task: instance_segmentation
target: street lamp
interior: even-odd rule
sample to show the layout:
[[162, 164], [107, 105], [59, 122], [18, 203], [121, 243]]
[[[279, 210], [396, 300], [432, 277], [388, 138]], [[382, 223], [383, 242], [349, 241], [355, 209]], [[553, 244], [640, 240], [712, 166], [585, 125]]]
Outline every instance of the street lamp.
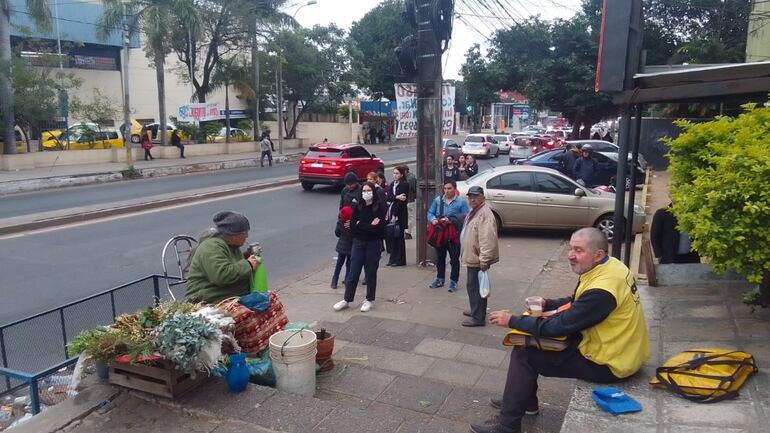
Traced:
[[302, 5], [295, 11], [293, 15], [293, 19], [295, 19], [297, 14], [300, 10], [306, 6], [311, 6], [317, 4], [317, 0], [309, 0], [304, 4]]

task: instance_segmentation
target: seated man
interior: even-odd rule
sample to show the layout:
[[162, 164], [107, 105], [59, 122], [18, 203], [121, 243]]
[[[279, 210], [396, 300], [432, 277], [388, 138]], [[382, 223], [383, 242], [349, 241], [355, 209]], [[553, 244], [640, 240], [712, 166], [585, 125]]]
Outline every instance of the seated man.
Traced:
[[574, 378], [603, 383], [618, 382], [636, 373], [649, 356], [649, 342], [646, 322], [633, 276], [623, 263], [607, 255], [608, 241], [602, 232], [595, 228], [583, 228], [572, 234], [568, 257], [571, 270], [579, 275], [579, 283], [572, 297], [544, 300], [543, 311], [555, 310], [571, 302], [570, 307], [546, 317], [516, 316], [502, 310], [490, 313], [490, 323], [515, 329], [542, 337], [570, 336], [571, 344], [562, 351], [545, 351], [532, 347], [516, 346], [512, 351], [502, 400], [492, 399], [490, 404], [501, 409], [500, 415], [482, 425], [471, 425], [471, 433], [517, 433], [521, 431], [522, 417], [526, 414], [536, 414], [538, 410], [537, 389], [538, 376]]

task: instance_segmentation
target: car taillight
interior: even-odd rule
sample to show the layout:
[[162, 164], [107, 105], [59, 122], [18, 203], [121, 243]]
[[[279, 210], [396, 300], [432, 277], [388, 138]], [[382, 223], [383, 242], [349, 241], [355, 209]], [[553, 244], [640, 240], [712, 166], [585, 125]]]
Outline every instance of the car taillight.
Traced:
[[333, 161], [330, 163], [330, 165], [335, 166], [337, 165], [337, 162]]
[[483, 143], [483, 147], [489, 147], [489, 143], [485, 143], [487, 142]]
[[537, 152], [538, 151], [538, 147], [537, 146], [533, 146], [532, 149], [533, 152]]
[[549, 147], [550, 146], [553, 146], [554, 145], [554, 141], [552, 140], [548, 142]]

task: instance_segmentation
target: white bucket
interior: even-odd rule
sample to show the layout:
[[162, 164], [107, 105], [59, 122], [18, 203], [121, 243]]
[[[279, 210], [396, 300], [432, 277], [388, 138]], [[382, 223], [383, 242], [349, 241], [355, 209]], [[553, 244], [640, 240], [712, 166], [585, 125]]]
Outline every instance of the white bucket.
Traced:
[[269, 340], [270, 348], [270, 354], [276, 378], [276, 387], [280, 390], [307, 396], [313, 396], [316, 389], [316, 369], [315, 359], [317, 350], [316, 345], [316, 334], [309, 330], [287, 330], [278, 332], [272, 335]]

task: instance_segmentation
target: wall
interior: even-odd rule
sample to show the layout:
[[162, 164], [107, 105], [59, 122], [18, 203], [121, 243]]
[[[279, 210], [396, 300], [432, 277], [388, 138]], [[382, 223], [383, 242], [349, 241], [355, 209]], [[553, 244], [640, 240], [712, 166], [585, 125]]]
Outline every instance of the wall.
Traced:
[[751, 18], [747, 34], [746, 55], [746, 62], [753, 62], [766, 61], [770, 60], [770, 29], [767, 24], [770, 24], [770, 2], [764, 1], [753, 1]]
[[[328, 139], [330, 143], [342, 144], [356, 142], [356, 137], [360, 126], [356, 123], [350, 124], [349, 123], [313, 122], [300, 122], [297, 128], [297, 137], [301, 139], [309, 145], [322, 142], [324, 138]], [[270, 129], [273, 142], [277, 147], [278, 126], [276, 121], [267, 121], [262, 123]]]

